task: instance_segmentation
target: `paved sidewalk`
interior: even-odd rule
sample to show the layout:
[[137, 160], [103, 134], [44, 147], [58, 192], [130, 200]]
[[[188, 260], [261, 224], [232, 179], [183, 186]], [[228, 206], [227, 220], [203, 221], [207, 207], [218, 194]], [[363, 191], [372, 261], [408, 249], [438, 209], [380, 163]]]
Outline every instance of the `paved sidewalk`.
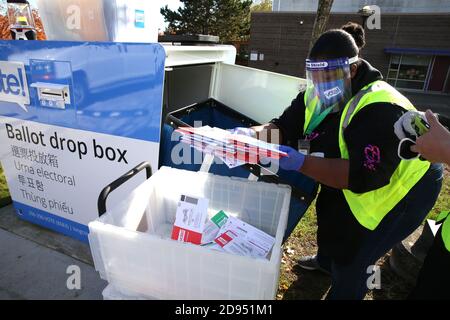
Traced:
[[[102, 292], [108, 283], [100, 279], [92, 264], [88, 245], [20, 220], [15, 216], [14, 209], [10, 206], [0, 209], [0, 299], [102, 299]], [[81, 289], [68, 290], [67, 285], [67, 280], [73, 273], [67, 274], [67, 268], [74, 265], [80, 267], [80, 279]]]

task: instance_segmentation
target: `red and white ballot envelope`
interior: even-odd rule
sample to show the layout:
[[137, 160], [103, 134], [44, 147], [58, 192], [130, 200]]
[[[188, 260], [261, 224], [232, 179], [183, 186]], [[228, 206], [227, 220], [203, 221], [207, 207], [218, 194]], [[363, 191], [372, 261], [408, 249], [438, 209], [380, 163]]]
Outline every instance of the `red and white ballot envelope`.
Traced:
[[219, 231], [218, 236], [214, 241], [218, 245], [226, 252], [238, 255], [247, 256], [255, 258], [267, 258], [275, 242], [275, 238], [268, 234], [234, 217], [229, 217], [226, 222]]
[[201, 244], [203, 230], [204, 230], [208, 215], [207, 213], [208, 207], [208, 199], [189, 196], [182, 194], [177, 208], [176, 217], [172, 231], [172, 235], [171, 238], [178, 241], [191, 243], [199, 245]]

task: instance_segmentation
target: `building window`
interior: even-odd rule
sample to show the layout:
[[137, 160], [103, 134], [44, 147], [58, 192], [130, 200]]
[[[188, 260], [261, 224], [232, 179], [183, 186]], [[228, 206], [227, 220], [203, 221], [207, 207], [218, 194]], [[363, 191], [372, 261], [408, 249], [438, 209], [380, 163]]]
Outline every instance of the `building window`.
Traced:
[[412, 89], [419, 90], [424, 90], [426, 87], [427, 77], [430, 69], [430, 65], [432, 60], [432, 56], [420, 55], [395, 54], [391, 56], [391, 60], [388, 72], [387, 81], [392, 85], [398, 88]]

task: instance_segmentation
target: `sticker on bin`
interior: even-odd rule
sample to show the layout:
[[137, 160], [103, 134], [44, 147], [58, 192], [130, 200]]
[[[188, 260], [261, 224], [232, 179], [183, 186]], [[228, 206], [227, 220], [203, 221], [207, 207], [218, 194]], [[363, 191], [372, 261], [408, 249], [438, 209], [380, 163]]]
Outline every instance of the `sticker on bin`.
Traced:
[[202, 244], [206, 244], [214, 241], [218, 234], [220, 229], [226, 222], [228, 218], [228, 215], [222, 210], [221, 210], [210, 219], [206, 224], [202, 237]]
[[226, 222], [219, 231], [219, 236], [215, 239], [215, 243], [222, 247], [227, 252], [234, 254], [248, 256], [256, 258], [266, 258], [275, 243], [275, 238], [260, 230], [234, 217], [229, 217]]
[[178, 204], [174, 226], [172, 232], [172, 239], [182, 242], [187, 242], [195, 244], [201, 244], [202, 235], [205, 225], [207, 217], [208, 199], [191, 197], [191, 196], [182, 195]]

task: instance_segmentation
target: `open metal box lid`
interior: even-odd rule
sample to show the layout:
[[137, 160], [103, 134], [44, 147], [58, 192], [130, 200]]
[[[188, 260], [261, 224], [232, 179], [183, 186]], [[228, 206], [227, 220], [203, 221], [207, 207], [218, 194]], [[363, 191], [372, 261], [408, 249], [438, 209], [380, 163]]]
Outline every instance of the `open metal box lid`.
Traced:
[[182, 35], [176, 35], [166, 34], [164, 35], [160, 35], [158, 38], [158, 42], [178, 43], [181, 45], [185, 45], [208, 44], [218, 44], [219, 42], [219, 36], [195, 34], [197, 35], [190, 34]]

